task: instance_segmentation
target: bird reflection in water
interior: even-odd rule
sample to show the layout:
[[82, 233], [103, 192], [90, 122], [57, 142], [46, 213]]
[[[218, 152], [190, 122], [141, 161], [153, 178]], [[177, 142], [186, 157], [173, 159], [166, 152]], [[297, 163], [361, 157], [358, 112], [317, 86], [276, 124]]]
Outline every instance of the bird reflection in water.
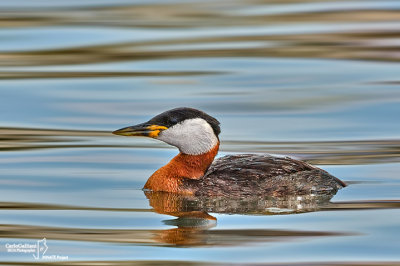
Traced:
[[[285, 238], [332, 235], [334, 232], [314, 232], [269, 230], [207, 230], [217, 225], [217, 218], [208, 213], [227, 214], [254, 215], [276, 215], [301, 213], [317, 211], [323, 207], [329, 205], [331, 199], [336, 193], [329, 194], [317, 195], [312, 194], [306, 195], [287, 195], [283, 197], [255, 197], [237, 198], [215, 197], [199, 197], [166, 192], [162, 192], [144, 191], [150, 205], [156, 213], [173, 216], [178, 218], [163, 221], [165, 225], [175, 226], [175, 228], [157, 231], [154, 240], [159, 243], [187, 246], [220, 245], [230, 245], [235, 244], [235, 241], [245, 242], [264, 241], [276, 241]], [[233, 235], [235, 240], [232, 242]]]

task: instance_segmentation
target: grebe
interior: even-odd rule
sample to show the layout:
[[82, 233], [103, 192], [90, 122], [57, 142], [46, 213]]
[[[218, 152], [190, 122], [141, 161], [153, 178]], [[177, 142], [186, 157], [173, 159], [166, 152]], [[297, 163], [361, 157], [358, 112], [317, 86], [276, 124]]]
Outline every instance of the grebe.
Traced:
[[147, 181], [144, 187], [145, 190], [170, 192], [200, 196], [262, 196], [269, 195], [273, 196], [319, 194], [335, 194], [339, 188], [346, 187], [345, 183], [321, 169], [304, 162], [287, 157], [277, 157], [269, 155], [244, 154], [230, 155], [214, 160], [219, 148], [220, 123], [217, 119], [197, 109], [184, 107], [170, 110], [156, 116], [147, 122], [114, 131], [113, 134], [127, 136], [145, 136], [160, 140], [178, 148], [180, 153], [167, 164], [156, 171]]

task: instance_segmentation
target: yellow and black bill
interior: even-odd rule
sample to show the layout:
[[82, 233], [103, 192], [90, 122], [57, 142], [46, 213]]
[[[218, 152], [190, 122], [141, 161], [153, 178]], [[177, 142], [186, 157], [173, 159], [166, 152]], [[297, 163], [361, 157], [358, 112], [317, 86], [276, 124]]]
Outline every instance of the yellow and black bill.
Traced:
[[141, 123], [143, 124], [140, 124], [123, 128], [117, 130], [112, 132], [112, 133], [116, 135], [129, 136], [143, 136], [155, 138], [158, 137], [159, 133], [162, 131], [167, 129], [167, 127], [163, 126], [146, 123]]

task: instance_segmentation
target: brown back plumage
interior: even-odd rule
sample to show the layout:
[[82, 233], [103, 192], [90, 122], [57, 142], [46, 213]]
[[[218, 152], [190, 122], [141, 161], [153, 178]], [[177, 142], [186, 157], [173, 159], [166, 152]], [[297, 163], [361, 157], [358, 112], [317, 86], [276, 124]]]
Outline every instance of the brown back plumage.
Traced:
[[321, 169], [304, 162], [287, 157], [277, 157], [269, 155], [242, 154], [238, 155], [231, 155], [225, 156], [214, 161], [204, 176], [198, 180], [185, 180], [184, 184], [189, 187], [194, 187], [195, 195], [221, 195], [233, 197], [237, 196], [260, 195], [269, 195], [273, 196], [315, 194], [329, 194], [336, 193], [338, 189], [347, 186], [343, 182]]

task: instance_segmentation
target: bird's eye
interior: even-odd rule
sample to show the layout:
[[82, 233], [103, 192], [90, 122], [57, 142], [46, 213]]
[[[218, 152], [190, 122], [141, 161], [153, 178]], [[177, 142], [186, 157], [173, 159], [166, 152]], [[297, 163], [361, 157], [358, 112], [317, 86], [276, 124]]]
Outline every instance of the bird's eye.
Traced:
[[172, 126], [173, 125], [178, 123], [178, 118], [176, 117], [171, 117], [169, 118], [169, 122]]

